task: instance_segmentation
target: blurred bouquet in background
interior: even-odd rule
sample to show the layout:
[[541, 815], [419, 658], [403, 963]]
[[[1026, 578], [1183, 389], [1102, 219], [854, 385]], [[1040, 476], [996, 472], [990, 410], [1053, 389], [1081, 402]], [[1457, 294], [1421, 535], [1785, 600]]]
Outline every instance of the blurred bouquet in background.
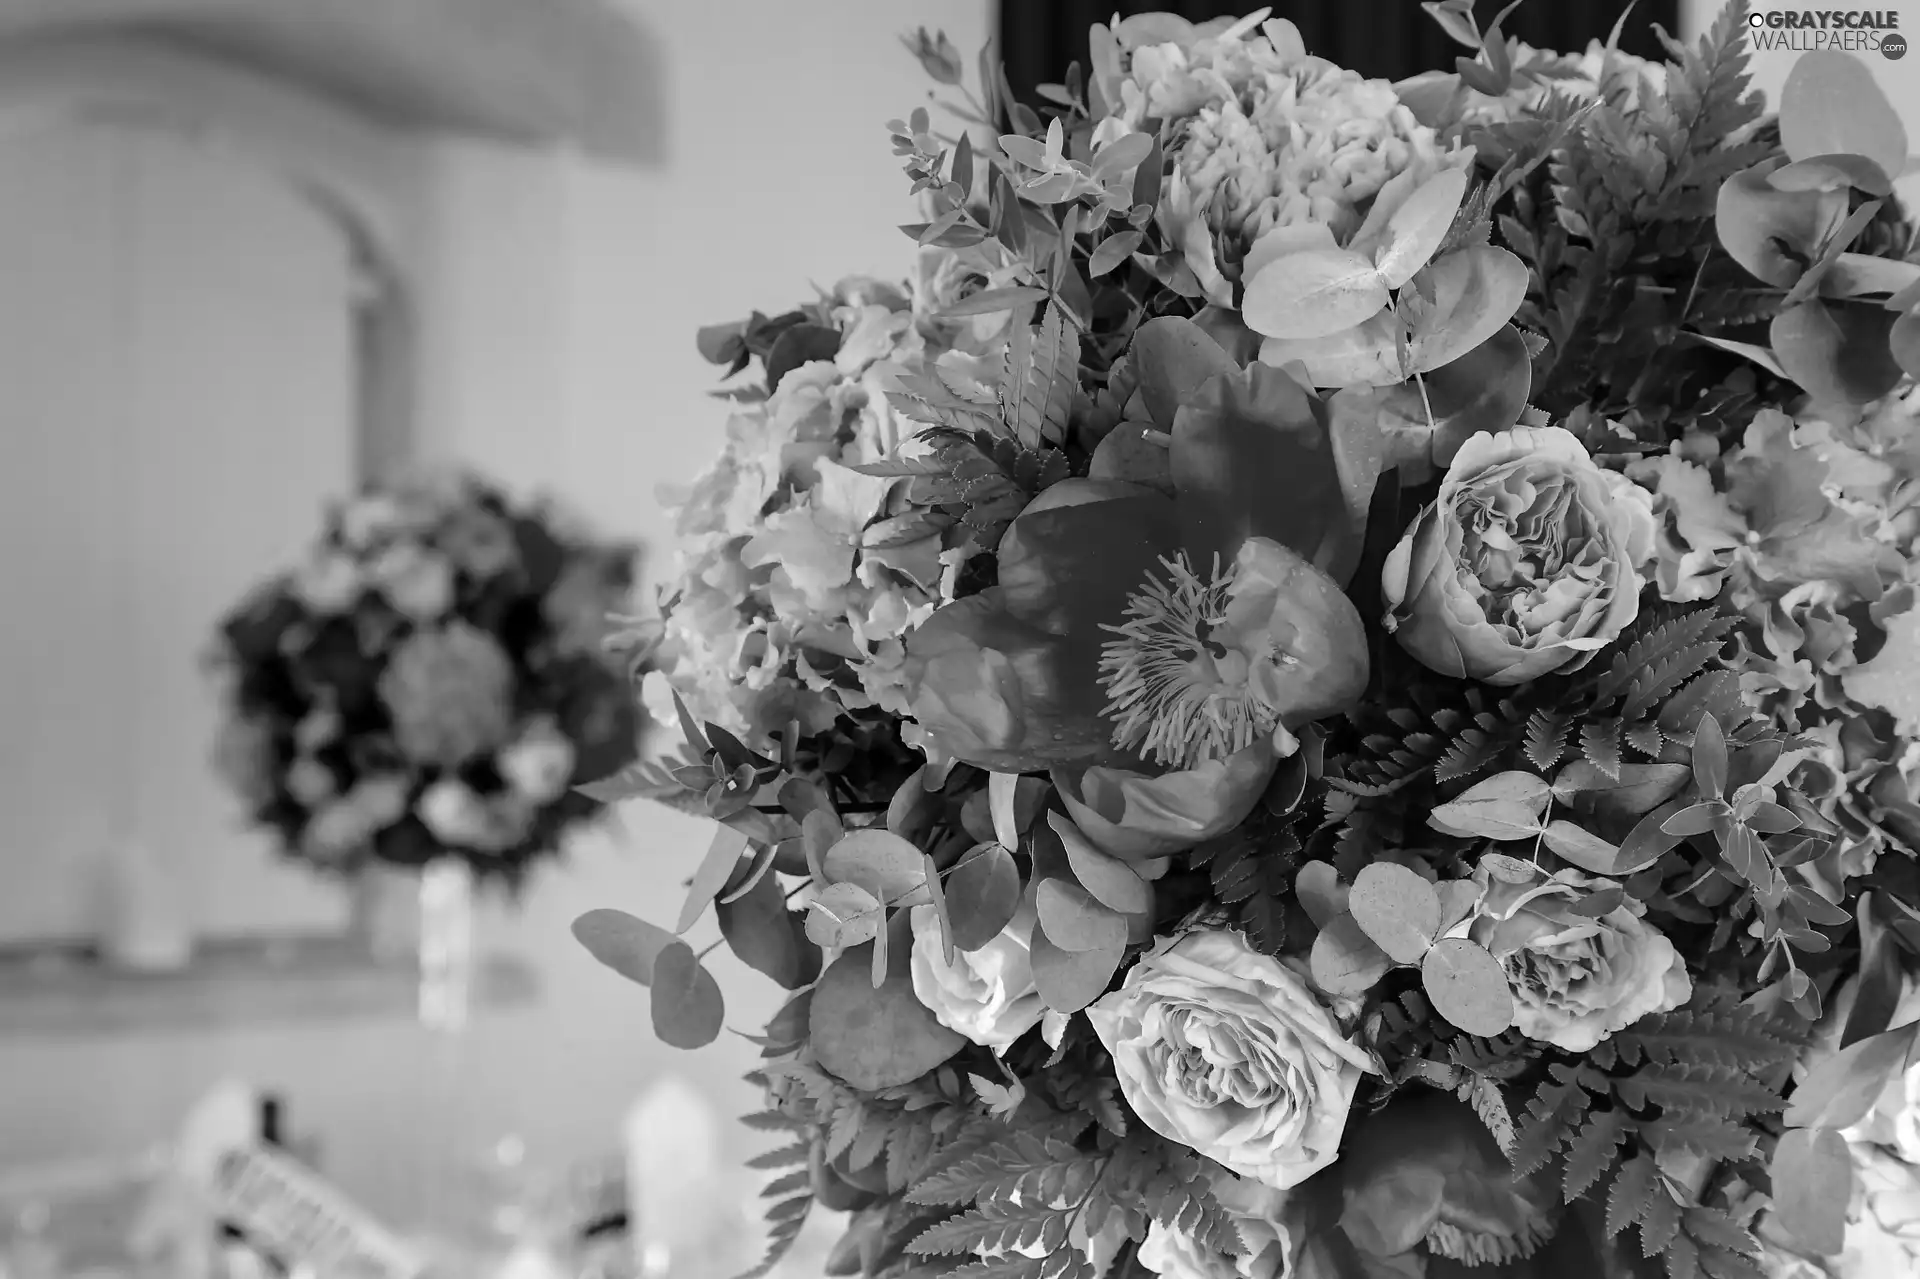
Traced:
[[606, 620], [631, 591], [637, 547], [593, 539], [543, 506], [516, 508], [505, 494], [474, 477], [458, 476], [374, 489], [333, 509], [304, 563], [267, 581], [221, 623], [212, 663], [225, 678], [227, 714], [216, 761], [255, 822], [275, 830], [289, 855], [330, 871], [351, 872], [369, 860], [414, 867], [444, 855], [462, 859], [479, 875], [517, 882], [530, 861], [556, 848], [563, 831], [598, 814], [601, 803], [573, 789], [576, 781], [615, 772], [634, 756], [638, 726], [625, 671], [605, 654]]

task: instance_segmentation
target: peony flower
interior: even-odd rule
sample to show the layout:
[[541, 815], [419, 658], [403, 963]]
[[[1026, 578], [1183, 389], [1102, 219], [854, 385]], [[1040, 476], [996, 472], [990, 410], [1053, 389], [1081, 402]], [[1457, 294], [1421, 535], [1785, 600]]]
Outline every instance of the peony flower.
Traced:
[[501, 750], [496, 757], [496, 766], [501, 776], [514, 791], [533, 803], [542, 805], [552, 802], [565, 792], [571, 780], [575, 763], [575, 750], [572, 743], [550, 718], [544, 717], [524, 728], [516, 740]]
[[378, 692], [391, 718], [397, 742], [408, 757], [423, 764], [454, 765], [502, 744], [511, 733], [514, 675], [510, 659], [493, 637], [461, 621], [443, 627], [418, 631], [398, 646], [379, 682]]
[[945, 961], [937, 915], [932, 905], [918, 905], [910, 911], [913, 940], [911, 975], [916, 995], [944, 1026], [995, 1052], [1003, 1052], [1040, 1021], [1045, 1010], [1034, 982], [1030, 953], [1031, 916], [1018, 916], [996, 937], [975, 951], [956, 951], [951, 967]]
[[[1311, 411], [1306, 392], [1282, 372], [1259, 366], [1243, 370], [1188, 320], [1162, 319], [1144, 325], [1132, 351], [1147, 373], [1142, 384], [1193, 385], [1194, 394], [1151, 406], [1167, 428], [1168, 481], [1162, 486], [1119, 479], [1069, 479], [1047, 489], [1016, 518], [1000, 542], [997, 585], [940, 609], [907, 641], [914, 717], [940, 755], [1005, 773], [1109, 765], [1146, 775], [1190, 769], [1259, 746], [1272, 758], [1283, 731], [1340, 710], [1357, 697], [1366, 682], [1367, 652], [1358, 615], [1331, 573], [1349, 572], [1356, 531], [1326, 433]], [[1232, 790], [1205, 799], [1204, 821], [1245, 802]], [[1288, 475], [1290, 500], [1277, 503], [1266, 476]]]
[[395, 609], [418, 624], [437, 621], [454, 603], [455, 580], [452, 566], [444, 556], [412, 542], [400, 542], [389, 547], [373, 561], [368, 575]]
[[[1222, 243], [1243, 246], [1274, 227], [1313, 220], [1350, 234], [1361, 219], [1361, 207], [1395, 175], [1415, 165], [1437, 166], [1441, 151], [1435, 132], [1418, 122], [1387, 81], [1372, 80], [1306, 53], [1298, 28], [1287, 20], [1219, 22], [1196, 26], [1158, 14], [1119, 21], [1111, 33], [1124, 67], [1115, 78], [1100, 77], [1115, 115], [1137, 130], [1149, 119], [1162, 120], [1162, 137], [1186, 196], [1180, 203]], [[1184, 243], [1181, 227], [1170, 228], [1172, 242]]]
[[1280, 1190], [1297, 1184], [1336, 1160], [1355, 1090], [1369, 1060], [1294, 970], [1254, 950], [1237, 932], [1201, 930], [1162, 940], [1130, 970], [1122, 986], [1086, 1010], [1091, 1026], [1111, 1054], [1122, 1093], [1145, 1124], [1243, 1176]]
[[1137, 1253], [1140, 1263], [1164, 1279], [1290, 1279], [1303, 1238], [1298, 1238], [1299, 1224], [1288, 1193], [1220, 1170], [1210, 1177], [1214, 1196], [1231, 1217], [1247, 1251], [1238, 1256], [1226, 1256], [1207, 1249], [1189, 1233], [1153, 1220]]
[[1191, 848], [1237, 827], [1255, 807], [1272, 773], [1272, 752], [1265, 742], [1219, 759], [1209, 760], [1193, 768], [1156, 776], [1129, 769], [1096, 765], [1081, 771], [1055, 770], [1056, 788], [1071, 818], [1092, 843], [1112, 855], [1134, 861], [1153, 859]]
[[1521, 428], [1470, 438], [1453, 459], [1435, 502], [1420, 513], [1385, 562], [1381, 589], [1389, 609], [1384, 622], [1408, 652], [1438, 673], [1506, 686], [1526, 683], [1558, 670], [1576, 668], [1615, 639], [1638, 614], [1642, 567], [1653, 553], [1656, 528], [1648, 494], [1625, 479], [1594, 464], [1574, 435], [1561, 428]]
[[1458, 931], [1488, 949], [1502, 965], [1515, 1000], [1515, 1025], [1524, 1036], [1573, 1052], [1590, 1052], [1600, 1041], [1645, 1016], [1675, 1009], [1691, 998], [1692, 986], [1683, 961], [1667, 937], [1643, 921], [1644, 905], [1624, 894], [1606, 913], [1594, 914], [1596, 897], [1613, 894], [1618, 884], [1566, 869], [1518, 883], [1493, 875], [1483, 864], [1473, 875], [1482, 895]]

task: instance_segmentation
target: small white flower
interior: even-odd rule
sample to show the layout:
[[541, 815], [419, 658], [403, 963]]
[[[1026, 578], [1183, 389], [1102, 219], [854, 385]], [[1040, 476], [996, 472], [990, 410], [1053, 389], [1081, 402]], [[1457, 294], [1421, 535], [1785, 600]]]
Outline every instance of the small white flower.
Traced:
[[342, 720], [337, 710], [324, 706], [311, 711], [299, 721], [295, 728], [294, 739], [296, 747], [303, 753], [312, 754], [337, 741], [343, 730]]
[[434, 783], [423, 792], [416, 804], [416, 814], [435, 838], [445, 845], [471, 845], [476, 836], [484, 833], [486, 826], [485, 806], [479, 795], [463, 782], [450, 778], [444, 778]]
[[379, 589], [396, 610], [418, 623], [434, 622], [445, 614], [454, 602], [455, 579], [453, 566], [445, 557], [414, 542], [401, 542], [388, 547], [373, 563], [370, 574]]
[[310, 809], [334, 795], [336, 791], [335, 779], [331, 770], [312, 757], [302, 757], [295, 760], [289, 768], [286, 778], [287, 792], [301, 805]]
[[544, 805], [551, 802], [564, 793], [571, 779], [576, 754], [571, 742], [549, 719], [535, 723], [498, 754], [496, 764], [501, 775], [513, 789], [532, 803]]
[[335, 551], [325, 551], [314, 556], [296, 574], [293, 581], [293, 593], [314, 612], [325, 615], [347, 612], [357, 601], [366, 586], [360, 565], [351, 556]]

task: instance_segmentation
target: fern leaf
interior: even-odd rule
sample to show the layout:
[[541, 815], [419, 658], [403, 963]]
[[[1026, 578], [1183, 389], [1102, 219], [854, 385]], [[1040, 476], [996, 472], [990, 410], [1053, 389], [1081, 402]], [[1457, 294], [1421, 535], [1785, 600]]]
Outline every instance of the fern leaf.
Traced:
[[1554, 766], [1563, 755], [1568, 737], [1573, 725], [1573, 717], [1561, 713], [1539, 710], [1534, 713], [1527, 725], [1525, 747], [1526, 758], [1542, 773]]
[[[1643, 1214], [1650, 1195], [1656, 1193], [1657, 1170], [1651, 1155], [1643, 1153], [1623, 1163], [1613, 1181], [1608, 1198], [1605, 1219], [1606, 1234], [1610, 1238], [1618, 1235]], [[1657, 1192], [1664, 1195], [1663, 1186]]]
[[991, 1255], [1038, 1246], [1050, 1253], [1064, 1245], [1071, 1209], [1058, 1209], [1046, 1204], [1020, 1204], [996, 1203], [967, 1211], [926, 1228], [907, 1245], [907, 1251], [916, 1255]]
[[1636, 1222], [1639, 1229], [1644, 1257], [1651, 1258], [1658, 1255], [1674, 1242], [1681, 1223], [1681, 1207], [1663, 1178], [1656, 1176], [1654, 1183], [1650, 1188]]
[[1758, 1139], [1755, 1132], [1728, 1119], [1709, 1115], [1686, 1115], [1674, 1117], [1665, 1117], [1640, 1125], [1638, 1134], [1662, 1154], [1683, 1153], [1714, 1160], [1741, 1160], [1753, 1157], [1758, 1152]]
[[1090, 1262], [1072, 1248], [1063, 1248], [1047, 1256], [1034, 1258], [1017, 1255], [974, 1263], [951, 1272], [945, 1279], [1099, 1279]]
[[1621, 765], [1621, 722], [1618, 718], [1584, 722], [1580, 731], [1582, 755], [1611, 780], [1619, 780]]
[[1469, 777], [1487, 767], [1497, 757], [1499, 745], [1487, 731], [1477, 726], [1465, 731], [1453, 741], [1436, 765], [1434, 772], [1436, 780], [1443, 783]]
[[1517, 1145], [1517, 1131], [1503, 1092], [1493, 1080], [1483, 1075], [1476, 1075], [1470, 1077], [1457, 1088], [1457, 1095], [1472, 1107], [1502, 1151], [1511, 1157]]
[[747, 1160], [747, 1166], [759, 1170], [779, 1170], [808, 1162], [811, 1151], [811, 1142], [803, 1141], [757, 1155]]
[[1656, 723], [1643, 721], [1630, 727], [1625, 734], [1627, 743], [1642, 754], [1653, 759], [1659, 758], [1666, 739]]
[[740, 1275], [736, 1279], [762, 1279], [773, 1271], [789, 1252], [804, 1226], [815, 1200], [811, 1193], [794, 1196], [774, 1203], [769, 1207], [765, 1218], [768, 1228], [767, 1249], [760, 1264]]
[[1610, 1070], [1615, 1058], [1632, 1067], [1645, 1060], [1666, 1064], [1698, 1063], [1762, 1074], [1791, 1061], [1797, 1055], [1797, 1046], [1773, 1034], [1773, 1024], [1764, 1015], [1736, 1006], [1729, 1010], [1709, 1011], [1685, 1009], [1647, 1016], [1603, 1041], [1595, 1051], [1595, 1063]]
[[1604, 703], [1638, 688], [1655, 672], [1671, 666], [1676, 655], [1694, 646], [1723, 639], [1736, 623], [1738, 618], [1721, 613], [1714, 605], [1687, 611], [1656, 624], [1618, 653], [1595, 689], [1597, 702]]
[[1562, 1188], [1565, 1201], [1571, 1203], [1578, 1199], [1611, 1168], [1627, 1135], [1625, 1116], [1618, 1110], [1594, 1111], [1567, 1147]]
[[1061, 1140], [1022, 1131], [939, 1167], [914, 1185], [906, 1197], [909, 1202], [927, 1206], [975, 1203], [982, 1200], [1010, 1200], [1024, 1189], [1037, 1190], [1049, 1173], [1075, 1166], [1097, 1167], [1097, 1162], [1090, 1160]]
[[1712, 1279], [1761, 1279], [1763, 1272], [1756, 1262], [1760, 1250], [1753, 1236], [1724, 1213], [1709, 1207], [1689, 1205], [1682, 1211], [1681, 1234], [1696, 1248], [1698, 1272]]
[[1526, 1175], [1546, 1165], [1572, 1135], [1590, 1105], [1587, 1092], [1573, 1084], [1543, 1081], [1528, 1107], [1528, 1118], [1522, 1123], [1511, 1158], [1516, 1175]]
[[1069, 413], [1077, 386], [1079, 337], [1077, 331], [1066, 325], [1059, 307], [1049, 304], [1039, 327], [1015, 326], [1006, 352], [1001, 391], [1002, 419], [1011, 437], [1025, 448], [1035, 450], [1064, 441]]
[[1701, 1114], [1735, 1118], [1785, 1110], [1786, 1102], [1772, 1089], [1741, 1071], [1705, 1063], [1648, 1064], [1635, 1074], [1613, 1080], [1614, 1091], [1631, 1108], [1638, 1110], [1657, 1105], [1667, 1114]]

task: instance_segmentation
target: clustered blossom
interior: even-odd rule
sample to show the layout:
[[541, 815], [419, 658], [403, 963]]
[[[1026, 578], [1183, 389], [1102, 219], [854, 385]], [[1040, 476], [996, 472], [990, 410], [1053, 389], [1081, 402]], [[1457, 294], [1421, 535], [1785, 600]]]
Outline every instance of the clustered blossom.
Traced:
[[1158, 14], [1157, 21], [1124, 20], [1113, 29], [1126, 62], [1116, 115], [1134, 129], [1150, 118], [1163, 121], [1175, 165], [1163, 213], [1174, 222], [1202, 219], [1221, 243], [1244, 247], [1272, 228], [1310, 221], [1328, 224], [1342, 239], [1358, 228], [1365, 204], [1394, 176], [1411, 168], [1442, 168], [1442, 149], [1433, 131], [1419, 123], [1388, 82], [1370, 79], [1306, 53], [1297, 28], [1287, 20], [1267, 20], [1255, 32], [1244, 22], [1171, 31]]
[[[670, 689], [699, 717], [759, 739], [797, 719], [809, 733], [825, 731], [842, 712], [876, 707], [898, 715], [906, 710], [902, 639], [941, 601], [944, 547], [938, 532], [908, 529], [906, 537], [889, 537], [883, 523], [898, 508], [898, 481], [863, 474], [856, 468], [897, 455], [916, 428], [888, 405], [898, 374], [940, 358], [940, 337], [930, 339], [905, 296], [890, 286], [856, 278], [838, 286], [831, 315], [843, 338], [838, 356], [792, 368], [762, 403], [743, 403], [730, 419], [723, 455], [686, 490], [664, 494], [676, 508], [681, 551], [663, 617], [654, 626], [646, 695], [654, 717], [672, 723]], [[927, 287], [957, 288], [963, 268], [928, 265]]]

